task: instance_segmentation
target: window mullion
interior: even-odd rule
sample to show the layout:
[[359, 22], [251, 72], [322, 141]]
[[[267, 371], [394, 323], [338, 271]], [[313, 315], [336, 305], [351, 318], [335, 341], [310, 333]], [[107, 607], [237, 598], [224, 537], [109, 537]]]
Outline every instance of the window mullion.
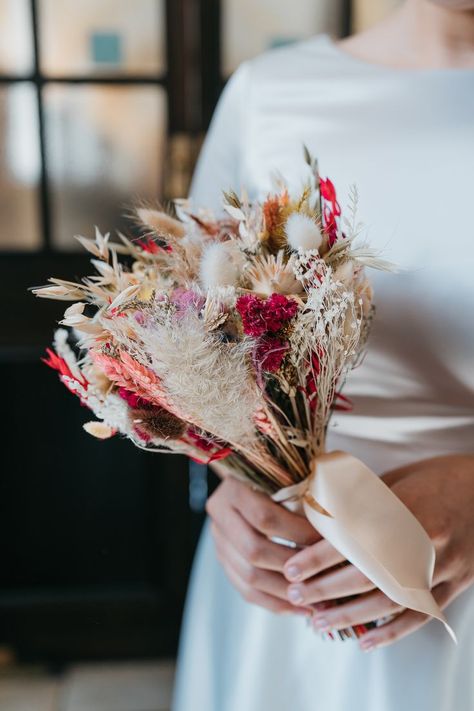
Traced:
[[31, 4], [31, 10], [34, 57], [34, 64], [33, 81], [35, 85], [37, 101], [40, 156], [41, 163], [40, 168], [39, 203], [43, 240], [43, 250], [50, 250], [52, 241], [51, 228], [50, 197], [48, 183], [47, 156], [44, 108], [43, 99], [43, 85], [40, 62], [40, 47], [38, 13], [38, 4], [37, 0], [30, 0]]

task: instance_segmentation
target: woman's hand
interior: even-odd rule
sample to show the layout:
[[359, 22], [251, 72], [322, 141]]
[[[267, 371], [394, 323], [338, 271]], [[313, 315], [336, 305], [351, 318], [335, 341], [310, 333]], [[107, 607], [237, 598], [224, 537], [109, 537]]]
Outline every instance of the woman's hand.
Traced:
[[[442, 609], [474, 582], [474, 456], [460, 455], [435, 458], [419, 462], [390, 472], [383, 477], [385, 481], [422, 524], [433, 542], [437, 552], [433, 593]], [[418, 629], [429, 620], [427, 616], [410, 610], [404, 611], [378, 590], [352, 565], [318, 575], [323, 566], [319, 552], [320, 542], [297, 553], [286, 562], [284, 573], [291, 584], [288, 589], [288, 598], [301, 606], [317, 603], [313, 622], [320, 631], [343, 628], [372, 621], [397, 613], [396, 619], [383, 626], [369, 631], [361, 640], [361, 648], [367, 651], [373, 648], [390, 644]], [[336, 606], [328, 605], [327, 601], [346, 597], [357, 593], [357, 598]]]
[[[287, 596], [288, 582], [282, 574], [286, 561], [294, 554], [294, 549], [269, 540], [274, 536], [291, 541], [300, 546], [313, 544], [321, 538], [306, 519], [288, 511], [263, 494], [253, 490], [247, 485], [230, 476], [225, 478], [207, 503], [207, 510], [212, 521], [211, 528], [215, 542], [218, 557], [230, 580], [246, 600], [278, 613], [293, 612], [310, 615], [311, 610], [289, 603]], [[226, 473], [219, 470], [219, 476]], [[327, 546], [322, 540], [320, 545]]]

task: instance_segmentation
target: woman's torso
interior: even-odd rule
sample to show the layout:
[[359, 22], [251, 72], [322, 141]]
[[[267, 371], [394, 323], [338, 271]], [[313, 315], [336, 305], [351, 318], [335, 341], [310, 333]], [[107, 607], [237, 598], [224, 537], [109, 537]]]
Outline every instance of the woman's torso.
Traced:
[[[345, 448], [379, 471], [435, 453], [472, 450], [474, 429], [473, 316], [474, 219], [471, 210], [471, 171], [474, 164], [474, 72], [399, 73], [372, 67], [345, 56], [327, 38], [317, 38], [290, 48], [274, 51], [242, 67], [226, 88], [196, 173], [192, 194], [199, 204], [217, 207], [222, 188], [246, 186], [253, 195], [265, 193], [271, 186], [270, 173], [278, 168], [293, 186], [304, 179], [303, 142], [320, 158], [322, 173], [333, 177], [345, 206], [350, 184], [356, 182], [360, 193], [360, 215], [365, 221], [370, 242], [407, 270], [400, 275], [373, 273], [378, 311], [365, 363], [349, 377], [346, 392], [354, 399], [354, 412], [335, 420], [328, 446]], [[277, 616], [243, 601], [225, 578], [206, 528], [195, 567], [182, 642], [175, 710], [250, 711], [297, 709], [301, 711], [400, 711], [471, 711], [474, 692], [472, 681], [474, 605], [472, 590], [468, 590], [449, 607], [449, 618], [460, 638], [456, 648], [438, 624], [430, 624], [401, 642], [368, 655], [361, 655], [356, 644], [323, 643], [297, 616]]]
[[291, 185], [300, 186], [307, 170], [301, 154], [304, 143], [319, 160], [321, 172], [334, 180], [343, 208], [347, 209], [350, 186], [356, 183], [360, 197], [359, 215], [364, 224], [363, 235], [403, 270], [398, 275], [372, 272], [377, 312], [365, 362], [349, 376], [345, 392], [354, 401], [354, 412], [334, 419], [329, 446], [349, 445], [376, 469], [387, 468], [387, 445], [393, 445], [393, 466], [432, 454], [472, 450], [474, 430], [474, 212], [471, 208], [474, 180], [474, 71], [462, 70], [400, 72], [367, 64], [344, 54], [328, 37], [321, 37], [264, 55], [247, 66], [241, 121], [241, 182], [253, 195], [262, 195], [271, 188], [271, 176], [278, 170]]

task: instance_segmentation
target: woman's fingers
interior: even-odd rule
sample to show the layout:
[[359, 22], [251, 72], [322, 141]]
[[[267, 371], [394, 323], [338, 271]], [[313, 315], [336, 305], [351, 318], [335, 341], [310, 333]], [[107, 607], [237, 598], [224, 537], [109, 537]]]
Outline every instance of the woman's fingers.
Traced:
[[378, 590], [359, 596], [353, 600], [342, 604], [338, 604], [323, 610], [316, 610], [313, 616], [313, 623], [315, 628], [321, 632], [328, 632], [332, 630], [343, 629], [351, 626], [374, 621], [390, 615], [400, 613], [402, 608]]
[[245, 600], [248, 603], [257, 605], [264, 608], [273, 613], [280, 614], [288, 613], [295, 614], [300, 614], [309, 617], [312, 611], [298, 608], [296, 609], [290, 604], [266, 594], [258, 591], [244, 583], [239, 579], [237, 575], [232, 572], [226, 571], [230, 580]]
[[256, 567], [266, 570], [275, 570], [281, 572], [286, 562], [293, 551], [289, 548], [270, 541], [252, 528], [237, 510], [230, 509], [224, 512], [218, 511], [213, 518], [214, 525], [220, 530], [222, 534], [247, 562]]
[[239, 511], [252, 527], [268, 538], [275, 537], [291, 541], [300, 546], [309, 545], [322, 538], [305, 518], [289, 511], [279, 504], [277, 504], [264, 494], [253, 490], [246, 485], [233, 478], [227, 478], [221, 486], [222, 494], [228, 497], [233, 507]]
[[[295, 613], [310, 616], [311, 610], [296, 608], [285, 600], [257, 589], [254, 585], [250, 583], [240, 574], [238, 569], [234, 566], [235, 560], [234, 555], [229, 555], [229, 550], [224, 550], [221, 546], [221, 540], [216, 545], [217, 555], [230, 581], [246, 601], [252, 604], [258, 605], [274, 613], [280, 614], [287, 613]], [[274, 573], [266, 573], [268, 575], [278, 575]]]
[[298, 582], [306, 580], [332, 567], [345, 560], [343, 556], [326, 540], [320, 540], [320, 541], [300, 551], [289, 558], [285, 565], [284, 574], [289, 582]]
[[[403, 638], [419, 629], [432, 619], [428, 616], [411, 610], [407, 610], [387, 624], [369, 631], [360, 639], [360, 648], [364, 651], [370, 651], [380, 647], [389, 645]], [[449, 583], [442, 583], [432, 590], [433, 594], [442, 609], [446, 607], [456, 596], [455, 587]]]
[[218, 500], [210, 499], [208, 503], [208, 512], [212, 519], [214, 524], [244, 559], [254, 566], [269, 570], [282, 571], [285, 563], [292, 554], [293, 550], [273, 542], [253, 529], [237, 510], [220, 506]]
[[218, 556], [221, 561], [225, 560], [238, 576], [247, 586], [268, 594], [281, 600], [288, 602], [287, 593], [287, 583], [284, 577], [279, 573], [255, 567], [242, 557], [237, 551], [229, 542], [227, 538], [222, 535], [217, 527], [213, 526], [212, 532], [216, 544], [216, 548]]
[[345, 566], [301, 583], [290, 585], [288, 588], [288, 599], [295, 604], [304, 605], [342, 598], [370, 591], [374, 589], [375, 585], [353, 565], [347, 565]]

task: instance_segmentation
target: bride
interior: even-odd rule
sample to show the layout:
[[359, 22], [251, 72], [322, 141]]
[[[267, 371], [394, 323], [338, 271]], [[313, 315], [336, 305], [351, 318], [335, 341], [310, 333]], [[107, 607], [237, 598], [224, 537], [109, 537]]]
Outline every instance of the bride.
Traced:
[[[472, 711], [474, 707], [474, 241], [473, 179], [474, 163], [474, 0], [406, 0], [399, 10], [375, 28], [338, 43], [324, 35], [270, 52], [241, 66], [229, 82], [218, 107], [196, 171], [192, 191], [196, 203], [219, 208], [221, 189], [247, 187], [255, 197], [271, 190], [271, 177], [277, 169], [298, 188], [306, 176], [301, 155], [303, 143], [319, 158], [322, 174], [333, 178], [344, 205], [350, 185], [356, 181], [361, 198], [359, 210], [371, 243], [403, 268], [399, 275], [374, 274], [377, 314], [366, 361], [349, 377], [345, 392], [354, 402], [353, 413], [337, 415], [330, 428], [329, 449], [346, 449], [380, 474], [423, 524], [438, 550], [433, 592], [459, 636], [456, 647], [439, 624], [415, 612], [399, 609], [352, 565], [339, 566], [342, 557], [303, 520], [231, 478], [225, 478], [208, 503], [209, 522], [204, 531], [195, 562], [183, 630], [174, 705], [174, 711]], [[355, 641], [324, 641], [320, 633], [387, 617], [389, 621]], [[300, 545], [296, 550], [276, 544], [271, 537], [290, 539]], [[330, 606], [333, 599], [343, 599], [343, 605]]]

